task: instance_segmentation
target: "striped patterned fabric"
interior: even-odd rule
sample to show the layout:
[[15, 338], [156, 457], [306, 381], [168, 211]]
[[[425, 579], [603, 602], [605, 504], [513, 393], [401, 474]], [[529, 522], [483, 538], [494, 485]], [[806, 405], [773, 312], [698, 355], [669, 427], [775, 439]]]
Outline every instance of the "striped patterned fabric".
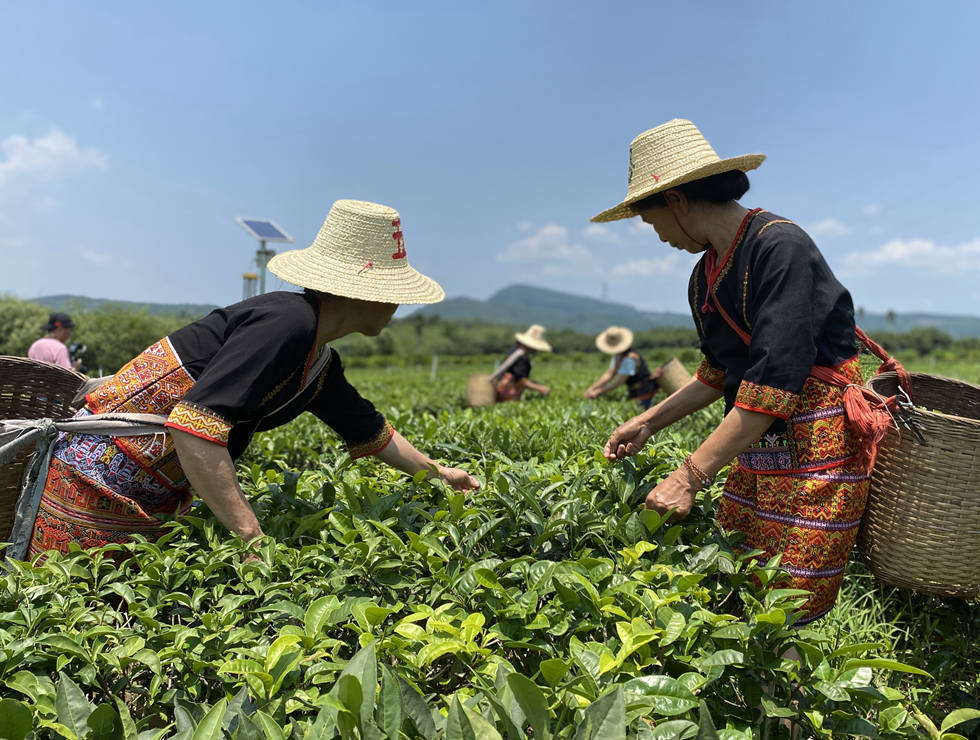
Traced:
[[[745, 548], [763, 550], [766, 558], [779, 554], [788, 578], [781, 585], [810, 591], [804, 617], [797, 624], [809, 623], [830, 611], [836, 601], [845, 567], [855, 541], [868, 494], [870, 476], [856, 458], [858, 440], [848, 425], [842, 405], [843, 389], [809, 377], [783, 434], [765, 436], [737, 458], [726, 481], [718, 513], [719, 524], [726, 530], [746, 533]], [[858, 384], [862, 380], [856, 358], [842, 365], [838, 370]]]

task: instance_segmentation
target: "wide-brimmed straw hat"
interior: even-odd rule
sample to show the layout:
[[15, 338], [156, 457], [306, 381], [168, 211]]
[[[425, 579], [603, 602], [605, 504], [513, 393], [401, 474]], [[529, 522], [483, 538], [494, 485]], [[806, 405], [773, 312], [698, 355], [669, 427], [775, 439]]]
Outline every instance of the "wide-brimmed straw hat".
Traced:
[[632, 331], [626, 327], [610, 326], [597, 336], [595, 342], [597, 348], [604, 353], [615, 355], [623, 352], [627, 350], [632, 346], [634, 335]]
[[515, 333], [515, 339], [522, 344], [530, 348], [538, 351], [551, 352], [553, 347], [544, 339], [545, 329], [542, 325], [534, 324], [529, 327], [527, 331], [522, 333]]
[[594, 216], [592, 222], [607, 222], [636, 216], [630, 205], [649, 196], [677, 186], [723, 172], [735, 170], [747, 171], [757, 167], [766, 159], [764, 154], [751, 154], [725, 159], [721, 159], [693, 123], [684, 119], [675, 119], [640, 134], [631, 142], [627, 196], [621, 203]]
[[272, 258], [268, 264], [269, 270], [282, 279], [299, 286], [331, 294], [370, 301], [400, 304], [427, 304], [442, 301], [446, 294], [438, 283], [418, 272], [408, 263], [400, 217], [396, 210], [380, 204], [354, 200], [338, 200], [333, 205], [312, 245], [304, 249], [286, 251]]

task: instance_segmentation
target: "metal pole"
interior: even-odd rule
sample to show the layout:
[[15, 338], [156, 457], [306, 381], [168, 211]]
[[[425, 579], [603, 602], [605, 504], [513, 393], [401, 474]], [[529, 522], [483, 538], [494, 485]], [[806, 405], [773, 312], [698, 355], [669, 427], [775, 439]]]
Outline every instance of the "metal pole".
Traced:
[[275, 251], [266, 248], [266, 240], [260, 240], [260, 247], [257, 253], [256, 258], [259, 274], [259, 287], [258, 294], [261, 295], [265, 293], [266, 266], [270, 258], [275, 255]]

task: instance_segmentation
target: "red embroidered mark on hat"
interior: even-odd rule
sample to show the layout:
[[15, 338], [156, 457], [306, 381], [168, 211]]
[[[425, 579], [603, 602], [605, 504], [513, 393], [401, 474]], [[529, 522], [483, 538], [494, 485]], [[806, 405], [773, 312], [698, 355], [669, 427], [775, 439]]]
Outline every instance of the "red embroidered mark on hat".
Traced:
[[360, 269], [358, 274], [362, 273], [363, 271], [373, 267], [375, 263], [373, 261], [369, 261], [364, 264], [364, 266]]
[[406, 258], [407, 254], [405, 249], [403, 233], [400, 228], [400, 219], [396, 219], [391, 222], [391, 225], [397, 229], [391, 237], [396, 240], [398, 251], [392, 254], [393, 259], [401, 259]]
[[658, 175], [654, 174], [650, 175], [652, 176], [656, 183], [659, 183], [660, 178]]

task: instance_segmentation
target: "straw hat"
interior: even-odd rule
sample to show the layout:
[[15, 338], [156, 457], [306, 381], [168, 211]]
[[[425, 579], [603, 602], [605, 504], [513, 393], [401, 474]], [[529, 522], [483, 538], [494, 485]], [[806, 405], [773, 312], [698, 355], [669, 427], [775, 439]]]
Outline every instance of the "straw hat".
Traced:
[[601, 351], [608, 354], [615, 355], [622, 353], [632, 346], [634, 335], [630, 329], [624, 327], [610, 326], [596, 337], [595, 343], [597, 348]]
[[399, 214], [392, 208], [378, 204], [354, 200], [338, 200], [333, 205], [312, 245], [305, 249], [287, 251], [273, 257], [268, 264], [269, 270], [282, 279], [299, 286], [336, 295], [376, 302], [406, 304], [423, 304], [440, 302], [446, 295], [436, 282], [413, 269], [408, 263]]
[[552, 348], [550, 344], [544, 340], [545, 330], [543, 326], [536, 324], [532, 324], [525, 333], [515, 333], [515, 339], [522, 344], [532, 349], [547, 352], [551, 352]]
[[631, 142], [627, 196], [621, 203], [596, 215], [590, 221], [605, 222], [628, 218], [636, 215], [629, 206], [642, 199], [659, 192], [722, 172], [734, 170], [748, 171], [759, 166], [766, 157], [762, 154], [751, 154], [721, 160], [693, 123], [683, 119], [675, 119], [640, 134]]

